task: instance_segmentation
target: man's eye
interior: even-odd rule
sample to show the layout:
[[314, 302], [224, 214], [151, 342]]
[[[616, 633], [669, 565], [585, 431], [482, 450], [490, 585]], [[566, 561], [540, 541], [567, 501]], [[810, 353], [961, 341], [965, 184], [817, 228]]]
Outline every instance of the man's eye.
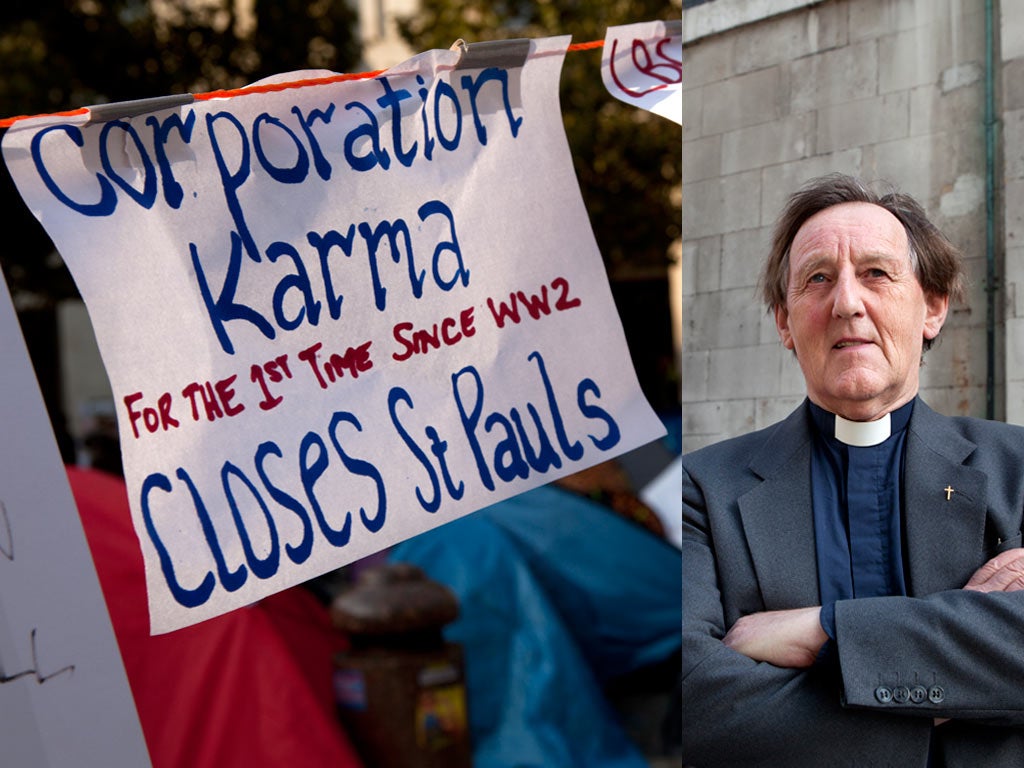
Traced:
[[883, 269], [877, 268], [872, 268], [867, 271], [868, 276], [872, 278], [882, 278], [887, 277], [887, 273]]
[[809, 278], [808, 283], [814, 284], [821, 283], [825, 282], [826, 278], [824, 274], [816, 273]]

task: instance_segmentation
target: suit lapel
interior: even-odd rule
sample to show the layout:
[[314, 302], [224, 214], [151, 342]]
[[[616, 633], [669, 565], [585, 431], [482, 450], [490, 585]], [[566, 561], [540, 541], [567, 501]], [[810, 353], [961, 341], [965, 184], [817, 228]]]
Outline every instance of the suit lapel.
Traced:
[[[919, 399], [908, 427], [903, 484], [904, 544], [907, 555], [907, 584], [909, 595], [921, 595], [961, 587], [985, 558], [984, 545], [988, 481], [984, 473], [963, 464], [975, 449], [975, 444], [960, 435], [949, 420], [935, 413]], [[819, 604], [819, 597], [810, 478], [811, 443], [805, 405], [786, 418], [751, 461], [750, 469], [764, 481], [738, 499], [741, 519], [766, 611]]]
[[908, 561], [907, 588], [910, 595], [926, 595], [940, 590], [960, 588], [984, 559], [984, 536], [987, 500], [987, 478], [985, 474], [962, 464], [977, 446], [957, 432], [949, 421], [918, 400], [908, 427], [903, 483], [904, 487], [905, 547]]
[[741, 518], [766, 610], [776, 610], [820, 604], [817, 573], [813, 519], [811, 503], [810, 466], [811, 446], [805, 404], [783, 421], [751, 461], [750, 469], [764, 481], [738, 499]]

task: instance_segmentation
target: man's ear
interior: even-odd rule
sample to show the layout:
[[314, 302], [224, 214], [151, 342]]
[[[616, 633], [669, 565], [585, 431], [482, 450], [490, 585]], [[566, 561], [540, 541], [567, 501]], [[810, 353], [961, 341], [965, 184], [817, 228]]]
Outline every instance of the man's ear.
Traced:
[[925, 301], [924, 337], [929, 340], [936, 339], [945, 321], [948, 312], [949, 302], [949, 296], [925, 292]]
[[774, 309], [775, 321], [780, 338], [784, 347], [790, 350], [794, 350], [794, 343], [788, 325], [788, 311], [783, 305], [777, 305]]

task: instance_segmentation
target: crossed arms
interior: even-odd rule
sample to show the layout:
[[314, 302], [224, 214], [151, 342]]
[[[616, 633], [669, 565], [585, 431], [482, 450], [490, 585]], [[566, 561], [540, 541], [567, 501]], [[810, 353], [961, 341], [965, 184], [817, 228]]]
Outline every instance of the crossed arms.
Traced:
[[[707, 498], [683, 465], [683, 751], [685, 764], [708, 768], [715, 766], [922, 764], [929, 751], [934, 723], [951, 717], [958, 720], [938, 730], [953, 739], [979, 722], [998, 727], [985, 730], [986, 742], [1018, 738], [1017, 729], [1024, 725], [1024, 659], [1018, 639], [1024, 626], [1024, 550], [1012, 549], [991, 559], [959, 589], [949, 589], [922, 597], [889, 597], [842, 601], [836, 604], [836, 642], [839, 664], [814, 664], [826, 636], [819, 622], [819, 606], [765, 604], [764, 587], [753, 573], [743, 528], [720, 509], [728, 501]], [[902, 706], [877, 700], [878, 686], [903, 684], [945, 694]], [[707, 505], [720, 508], [713, 525]]]
[[[754, 660], [786, 668], [807, 668], [814, 663], [822, 647], [828, 638], [819, 620], [820, 607], [816, 607], [760, 612], [741, 617], [728, 631], [723, 639], [724, 645]], [[976, 571], [965, 585], [964, 590], [979, 592], [1012, 592], [1024, 589], [1024, 548], [1017, 548], [997, 555]]]

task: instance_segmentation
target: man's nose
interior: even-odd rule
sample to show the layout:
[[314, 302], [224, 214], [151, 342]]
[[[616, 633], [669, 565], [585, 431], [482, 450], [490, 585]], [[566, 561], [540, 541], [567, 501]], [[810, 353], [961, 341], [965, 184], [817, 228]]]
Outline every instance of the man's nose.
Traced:
[[847, 318], [862, 315], [864, 311], [863, 294], [864, 289], [854, 274], [844, 271], [837, 276], [834, 291], [834, 298], [833, 315], [838, 318]]

